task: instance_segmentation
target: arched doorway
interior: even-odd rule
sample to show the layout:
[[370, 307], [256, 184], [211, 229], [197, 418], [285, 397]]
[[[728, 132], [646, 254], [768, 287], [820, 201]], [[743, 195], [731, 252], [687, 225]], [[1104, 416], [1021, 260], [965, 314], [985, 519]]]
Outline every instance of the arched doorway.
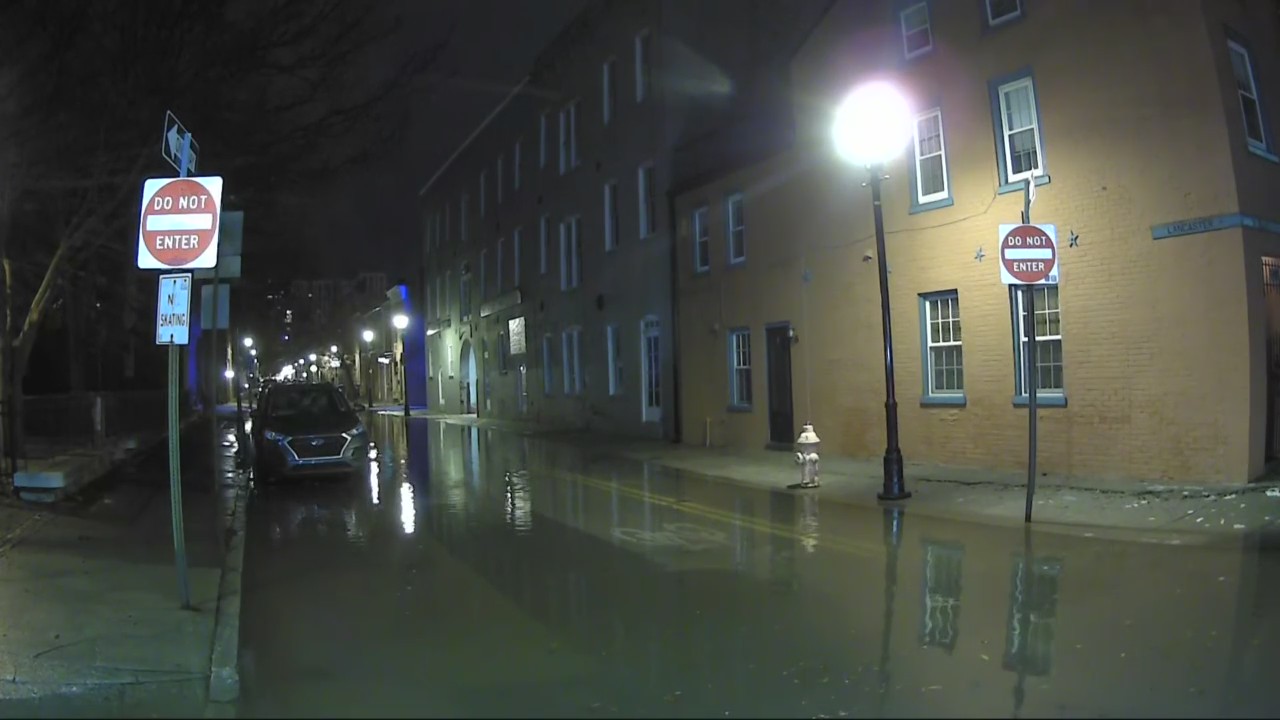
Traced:
[[461, 346], [460, 361], [459, 365], [461, 370], [460, 394], [463, 404], [463, 410], [465, 414], [472, 414], [476, 412], [477, 400], [477, 378], [475, 354], [470, 340], [465, 340]]

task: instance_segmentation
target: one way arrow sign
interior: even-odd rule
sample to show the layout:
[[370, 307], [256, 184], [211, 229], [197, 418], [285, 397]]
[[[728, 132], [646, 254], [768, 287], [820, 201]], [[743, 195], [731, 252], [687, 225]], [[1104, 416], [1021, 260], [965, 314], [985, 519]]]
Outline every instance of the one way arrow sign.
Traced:
[[[162, 156], [181, 173], [181, 155], [183, 139], [190, 134], [171, 111], [167, 111], [161, 151]], [[187, 173], [192, 175], [196, 172], [199, 149], [197, 142], [192, 138], [190, 143]]]

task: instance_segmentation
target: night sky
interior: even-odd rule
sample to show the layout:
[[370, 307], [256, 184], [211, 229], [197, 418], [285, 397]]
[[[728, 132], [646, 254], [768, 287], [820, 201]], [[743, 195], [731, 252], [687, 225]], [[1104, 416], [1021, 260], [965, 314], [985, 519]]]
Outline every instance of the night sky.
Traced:
[[[259, 268], [275, 278], [294, 275], [345, 276], [357, 269], [392, 271], [417, 255], [403, 247], [421, 242], [416, 206], [418, 189], [526, 72], [541, 49], [584, 4], [586, 0], [539, 0], [535, 2], [513, 2], [509, 0], [460, 0], [456, 2], [423, 2], [419, 0], [399, 0], [405, 21], [400, 43], [433, 43], [453, 25], [450, 41], [437, 64], [414, 84], [406, 117], [405, 146], [393, 148], [365, 166], [318, 181], [316, 187], [288, 211], [300, 219], [305, 232], [287, 240], [301, 260], [296, 267]], [[339, 249], [351, 245], [357, 246], [362, 257], [354, 258]], [[399, 48], [388, 48], [387, 56], [394, 56]]]

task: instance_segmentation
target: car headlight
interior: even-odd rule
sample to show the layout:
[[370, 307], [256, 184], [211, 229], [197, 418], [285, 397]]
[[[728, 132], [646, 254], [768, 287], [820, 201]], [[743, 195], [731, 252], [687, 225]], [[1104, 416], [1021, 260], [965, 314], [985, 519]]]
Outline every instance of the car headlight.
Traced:
[[263, 434], [264, 438], [271, 441], [281, 441], [286, 439], [286, 436], [280, 433], [270, 430], [265, 430]]

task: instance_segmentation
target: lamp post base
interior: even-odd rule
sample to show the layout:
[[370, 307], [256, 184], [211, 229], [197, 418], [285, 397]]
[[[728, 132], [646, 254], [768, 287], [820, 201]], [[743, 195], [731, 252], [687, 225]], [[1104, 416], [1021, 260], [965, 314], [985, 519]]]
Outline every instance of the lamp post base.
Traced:
[[884, 458], [884, 484], [881, 492], [877, 493], [877, 498], [883, 501], [893, 501], [911, 498], [912, 493], [906, 490], [903, 473], [903, 460], [900, 450], [895, 449], [891, 451], [886, 451]]

